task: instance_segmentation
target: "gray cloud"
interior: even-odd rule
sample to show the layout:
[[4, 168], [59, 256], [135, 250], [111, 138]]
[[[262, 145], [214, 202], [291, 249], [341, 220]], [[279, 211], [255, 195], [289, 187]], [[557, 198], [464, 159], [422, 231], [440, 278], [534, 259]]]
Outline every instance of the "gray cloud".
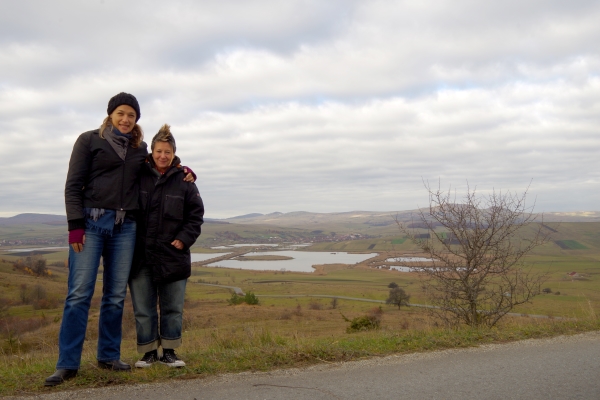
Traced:
[[523, 190], [529, 183], [539, 211], [595, 210], [599, 201], [599, 164], [596, 154], [600, 144], [600, 55], [596, 48], [600, 38], [600, 5], [593, 1], [555, 2], [542, 1], [493, 3], [461, 1], [446, 5], [435, 2], [346, 1], [150, 2], [105, 0], [96, 2], [58, 1], [21, 1], [3, 5], [0, 20], [0, 134], [3, 144], [0, 214], [32, 211], [63, 212], [63, 188], [70, 151], [78, 133], [100, 126], [108, 99], [119, 91], [133, 92], [140, 101], [147, 140], [165, 121], [173, 126], [181, 159], [199, 173], [198, 185], [207, 204], [208, 216], [224, 217], [247, 212], [381, 210], [412, 209], [427, 202], [422, 179], [463, 189], [467, 181], [484, 192], [493, 189]]

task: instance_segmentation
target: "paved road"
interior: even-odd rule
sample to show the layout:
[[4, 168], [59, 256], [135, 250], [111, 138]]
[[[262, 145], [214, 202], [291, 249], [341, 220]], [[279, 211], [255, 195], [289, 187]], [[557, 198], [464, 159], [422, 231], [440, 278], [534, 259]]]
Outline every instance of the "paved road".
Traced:
[[254, 373], [232, 374], [195, 380], [171, 381], [166, 383], [115, 387], [54, 393], [35, 397], [41, 399], [133, 399], [137, 400], [148, 399], [297, 399], [301, 400], [340, 399], [568, 399], [600, 399], [600, 331], [575, 336], [530, 340], [499, 345], [487, 345], [476, 348], [447, 350], [427, 353], [402, 355], [344, 363], [324, 364], [304, 369], [281, 370], [267, 373]]

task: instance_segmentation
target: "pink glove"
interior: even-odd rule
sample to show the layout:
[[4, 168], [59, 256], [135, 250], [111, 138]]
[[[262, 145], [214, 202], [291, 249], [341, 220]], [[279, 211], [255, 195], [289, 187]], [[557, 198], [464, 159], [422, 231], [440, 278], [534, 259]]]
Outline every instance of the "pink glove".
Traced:
[[194, 179], [192, 182], [195, 182], [197, 180], [197, 176], [196, 175], [190, 167], [184, 166], [183, 165], [184, 173], [189, 174], [187, 173], [192, 174], [192, 175]]
[[78, 243], [83, 243], [83, 238], [85, 234], [85, 229], [76, 229], [69, 231], [69, 244]]

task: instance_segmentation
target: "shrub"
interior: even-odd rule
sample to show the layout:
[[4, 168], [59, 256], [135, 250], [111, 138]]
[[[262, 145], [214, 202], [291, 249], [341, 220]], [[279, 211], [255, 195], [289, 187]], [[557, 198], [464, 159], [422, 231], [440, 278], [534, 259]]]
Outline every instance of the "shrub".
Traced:
[[55, 298], [50, 299], [45, 298], [41, 299], [32, 301], [32, 305], [35, 310], [44, 309], [53, 309], [58, 307], [58, 302]]
[[46, 266], [46, 260], [43, 256], [39, 255], [33, 255], [23, 258], [19, 259], [13, 263], [13, 269], [23, 271], [31, 275], [38, 276], [50, 276], [52, 272], [48, 270]]
[[360, 331], [379, 329], [381, 322], [381, 317], [384, 311], [379, 307], [371, 310], [364, 316], [354, 318], [351, 320], [346, 317], [342, 314], [345, 321], [350, 322], [350, 326], [346, 329], [347, 333], [359, 332]]
[[333, 298], [331, 302], [331, 307], [332, 309], [336, 309], [338, 304], [338, 300], [337, 298]]
[[353, 318], [350, 322], [350, 326], [347, 328], [347, 332], [350, 333], [367, 330], [379, 329], [380, 325], [380, 319], [375, 316], [371, 315], [365, 315], [365, 316]]
[[244, 302], [245, 302], [250, 305], [255, 305], [259, 304], [259, 300], [256, 295], [252, 292], [249, 292], [245, 294], [244, 298]]
[[313, 301], [309, 303], [308, 308], [311, 310], [322, 310], [323, 308], [322, 304], [318, 302], [314, 301]]
[[34, 301], [38, 301], [47, 299], [47, 291], [45, 287], [39, 284], [37, 284], [33, 289], [31, 293], [32, 296]]
[[257, 296], [252, 292], [247, 292], [244, 296], [240, 296], [235, 293], [232, 294], [231, 298], [227, 301], [229, 305], [237, 305], [245, 302], [247, 304], [251, 305], [255, 305], [259, 304], [259, 300]]
[[229, 300], [227, 300], [227, 301], [229, 305], [236, 305], [240, 304], [244, 302], [244, 297], [240, 296], [235, 293], [234, 292]]

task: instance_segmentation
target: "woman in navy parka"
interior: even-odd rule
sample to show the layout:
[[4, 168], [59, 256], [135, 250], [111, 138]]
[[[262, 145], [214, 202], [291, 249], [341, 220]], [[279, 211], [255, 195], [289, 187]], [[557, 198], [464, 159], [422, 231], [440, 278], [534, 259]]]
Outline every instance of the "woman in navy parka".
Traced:
[[[181, 177], [184, 173], [179, 158], [175, 155], [176, 145], [169, 126], [165, 124], [154, 137], [151, 144], [152, 153], [148, 156], [141, 173], [139, 203], [141, 213], [138, 222], [138, 231], [135, 256], [129, 283], [136, 321], [138, 352], [145, 355], [134, 365], [139, 368], [150, 367], [156, 360], [171, 367], [181, 367], [186, 364], [175, 354], [174, 349], [181, 346], [182, 316], [187, 278], [191, 275], [191, 264], [190, 249], [200, 234], [203, 221], [204, 206], [196, 185], [183, 182]], [[162, 355], [159, 359], [158, 350], [162, 346]], [[160, 319], [157, 310], [157, 302], [160, 307]]]

